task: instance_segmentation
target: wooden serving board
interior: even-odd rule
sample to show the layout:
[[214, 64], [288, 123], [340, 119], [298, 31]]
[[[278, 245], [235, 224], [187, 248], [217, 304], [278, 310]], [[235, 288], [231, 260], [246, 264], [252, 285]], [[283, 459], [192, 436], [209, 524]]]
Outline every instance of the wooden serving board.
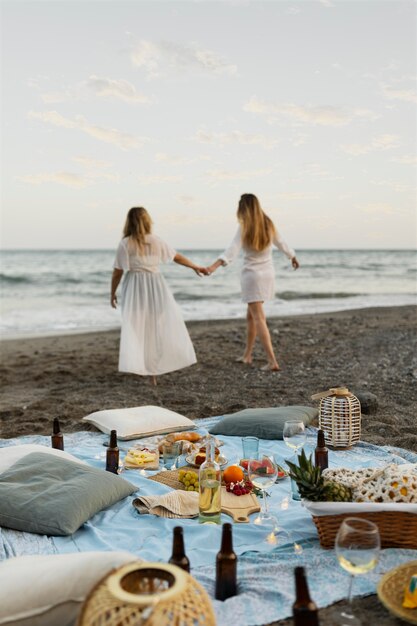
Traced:
[[225, 487], [222, 487], [221, 496], [221, 510], [232, 517], [234, 522], [239, 523], [248, 523], [250, 513], [259, 512], [261, 509], [258, 499], [254, 493], [237, 496], [227, 491]]

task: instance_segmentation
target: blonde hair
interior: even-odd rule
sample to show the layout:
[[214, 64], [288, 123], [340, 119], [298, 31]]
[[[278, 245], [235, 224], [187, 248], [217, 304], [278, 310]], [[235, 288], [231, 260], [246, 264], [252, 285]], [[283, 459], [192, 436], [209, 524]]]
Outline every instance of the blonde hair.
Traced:
[[243, 194], [240, 199], [237, 211], [237, 217], [241, 225], [242, 233], [242, 244], [246, 247], [254, 250], [258, 252], [264, 250], [271, 242], [273, 237], [276, 233], [275, 227], [271, 219], [266, 215], [262, 209], [258, 199], [254, 194]]
[[141, 252], [143, 252], [146, 235], [151, 233], [152, 227], [152, 221], [150, 216], [146, 209], [142, 207], [133, 207], [128, 212], [123, 231], [124, 237], [129, 237], [131, 242], [137, 246]]

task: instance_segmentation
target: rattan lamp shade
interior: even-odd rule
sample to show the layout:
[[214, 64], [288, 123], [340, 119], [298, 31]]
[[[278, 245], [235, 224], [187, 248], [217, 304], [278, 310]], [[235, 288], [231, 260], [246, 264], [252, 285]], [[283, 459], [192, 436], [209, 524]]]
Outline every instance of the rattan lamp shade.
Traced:
[[206, 592], [194, 578], [176, 566], [159, 563], [134, 562], [121, 567], [108, 575], [95, 586], [86, 599], [76, 626], [173, 626], [215, 626], [216, 620], [210, 600]]
[[332, 388], [325, 392], [312, 396], [313, 399], [320, 399], [319, 414], [319, 428], [323, 430], [325, 434], [326, 445], [336, 449], [346, 449], [359, 442], [361, 434], [361, 407], [358, 398], [351, 393], [347, 388], [340, 387], [338, 388]]

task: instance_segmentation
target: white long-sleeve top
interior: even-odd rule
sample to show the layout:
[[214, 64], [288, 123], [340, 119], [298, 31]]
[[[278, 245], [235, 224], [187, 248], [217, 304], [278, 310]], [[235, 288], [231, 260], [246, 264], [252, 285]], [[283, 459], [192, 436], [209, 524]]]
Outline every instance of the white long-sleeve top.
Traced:
[[260, 252], [254, 250], [243, 246], [241, 228], [240, 224], [230, 245], [219, 258], [226, 265], [234, 261], [237, 257], [241, 249], [243, 250], [243, 264], [241, 276], [242, 300], [247, 303], [274, 299], [275, 292], [274, 279], [274, 270], [272, 260], [272, 249], [274, 245], [281, 251], [291, 260], [295, 255], [295, 251], [291, 249], [278, 233], [275, 234], [270, 245]]

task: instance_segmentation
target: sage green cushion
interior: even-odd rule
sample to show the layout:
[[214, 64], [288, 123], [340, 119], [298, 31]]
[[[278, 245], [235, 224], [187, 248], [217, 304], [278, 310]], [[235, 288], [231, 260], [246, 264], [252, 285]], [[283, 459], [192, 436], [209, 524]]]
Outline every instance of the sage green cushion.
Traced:
[[79, 527], [96, 513], [137, 491], [137, 487], [117, 475], [60, 457], [40, 452], [34, 452], [25, 456], [12, 465], [9, 469], [0, 474], [0, 526], [33, 533], [56, 536], [73, 534]]
[[209, 430], [211, 434], [231, 436], [255, 436], [261, 439], [282, 439], [284, 423], [289, 420], [302, 420], [306, 426], [318, 417], [318, 410], [312, 407], [302, 406], [293, 406], [262, 408], [255, 408], [247, 409], [231, 414], [226, 415]]

